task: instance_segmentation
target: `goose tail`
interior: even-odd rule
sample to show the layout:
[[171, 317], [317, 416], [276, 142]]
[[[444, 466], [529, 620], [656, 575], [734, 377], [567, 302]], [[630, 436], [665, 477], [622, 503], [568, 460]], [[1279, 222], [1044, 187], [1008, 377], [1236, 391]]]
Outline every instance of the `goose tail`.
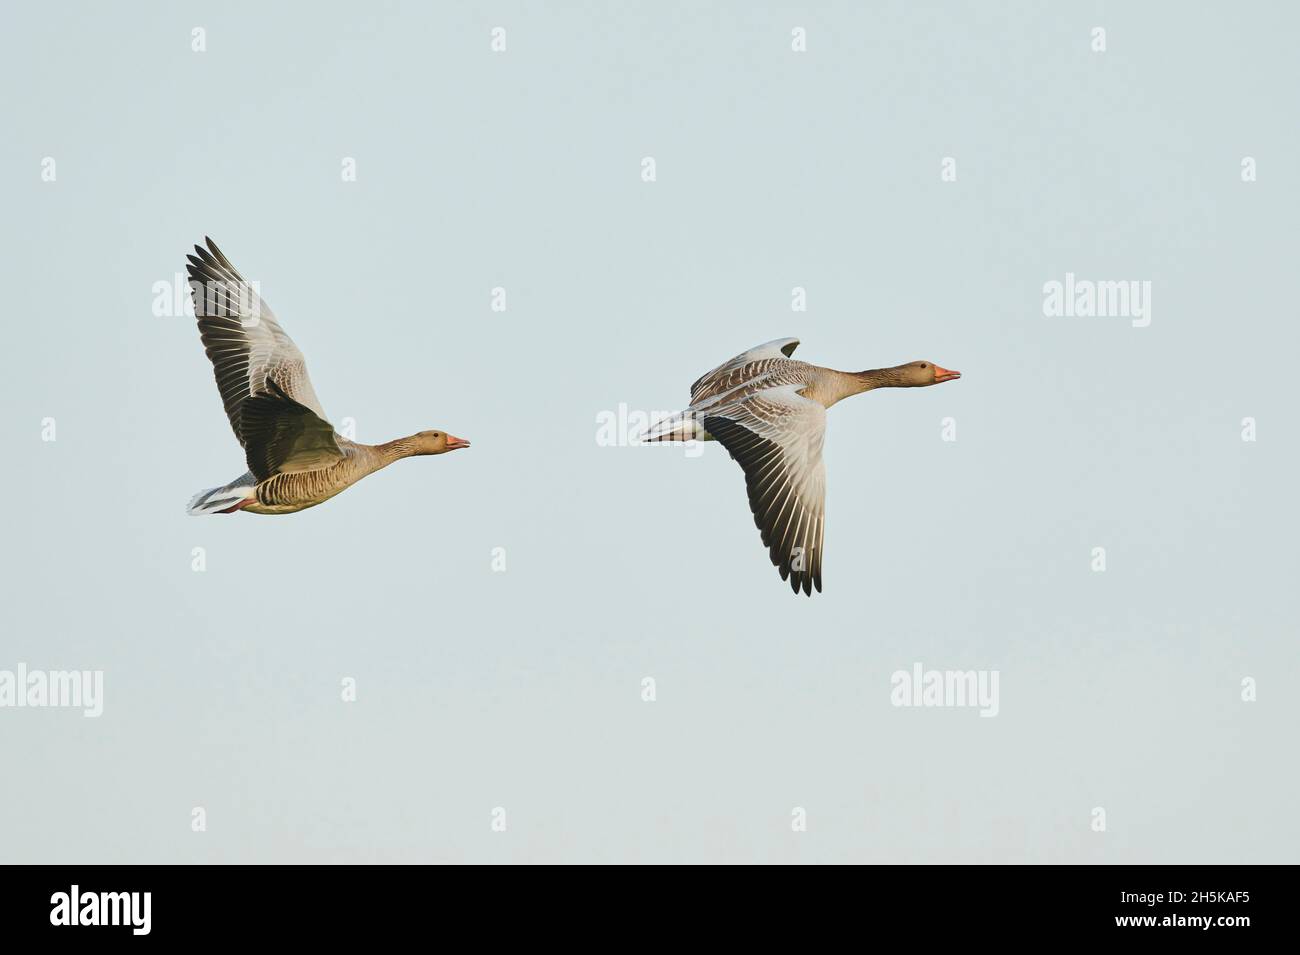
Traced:
[[653, 423], [647, 431], [641, 435], [641, 440], [646, 443], [700, 441], [712, 440], [693, 410], [689, 409], [677, 414], [668, 416]]
[[238, 481], [230, 485], [202, 490], [191, 498], [187, 506], [187, 513], [194, 516], [234, 512], [256, 499], [255, 488], [252, 484], [241, 486]]

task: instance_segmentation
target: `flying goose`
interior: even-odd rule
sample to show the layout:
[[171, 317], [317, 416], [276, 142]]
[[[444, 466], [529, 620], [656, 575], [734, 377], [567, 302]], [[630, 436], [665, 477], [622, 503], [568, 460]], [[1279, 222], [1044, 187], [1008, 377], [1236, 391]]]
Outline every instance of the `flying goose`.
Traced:
[[245, 453], [248, 472], [225, 485], [200, 491], [189, 502], [188, 513], [198, 515], [244, 511], [260, 514], [286, 514], [322, 503], [368, 475], [403, 457], [444, 453], [469, 446], [469, 442], [442, 431], [426, 431], [378, 445], [357, 444], [335, 432], [312, 387], [302, 355], [266, 305], [209, 237], [205, 248], [195, 245], [196, 255], [187, 255], [189, 280], [199, 329], [231, 426]]
[[825, 472], [821, 454], [828, 408], [848, 396], [883, 387], [924, 387], [960, 378], [960, 374], [924, 360], [893, 367], [859, 372], [843, 372], [791, 359], [799, 339], [778, 339], [748, 350], [702, 376], [692, 385], [688, 409], [654, 424], [644, 437], [649, 441], [718, 440], [745, 471], [750, 507], [772, 562], [795, 591], [811, 596], [814, 585], [821, 593], [825, 486]]

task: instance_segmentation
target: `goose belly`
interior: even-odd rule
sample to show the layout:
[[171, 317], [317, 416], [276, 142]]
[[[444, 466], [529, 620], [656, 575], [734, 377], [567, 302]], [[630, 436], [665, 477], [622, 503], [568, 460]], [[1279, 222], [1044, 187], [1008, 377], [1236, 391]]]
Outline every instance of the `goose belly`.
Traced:
[[245, 506], [243, 510], [251, 513], [271, 515], [293, 513], [318, 505], [342, 492], [357, 480], [337, 466], [314, 471], [274, 475], [256, 486], [256, 501]]

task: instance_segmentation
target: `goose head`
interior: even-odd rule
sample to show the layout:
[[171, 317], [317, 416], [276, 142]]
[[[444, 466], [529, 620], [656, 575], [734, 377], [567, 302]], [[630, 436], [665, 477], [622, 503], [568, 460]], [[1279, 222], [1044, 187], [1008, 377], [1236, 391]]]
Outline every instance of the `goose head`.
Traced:
[[914, 361], [901, 367], [903, 387], [923, 387], [959, 379], [961, 376], [960, 372], [947, 369], [928, 361]]
[[463, 448], [471, 447], [469, 441], [439, 430], [421, 431], [415, 435], [415, 455], [436, 455]]

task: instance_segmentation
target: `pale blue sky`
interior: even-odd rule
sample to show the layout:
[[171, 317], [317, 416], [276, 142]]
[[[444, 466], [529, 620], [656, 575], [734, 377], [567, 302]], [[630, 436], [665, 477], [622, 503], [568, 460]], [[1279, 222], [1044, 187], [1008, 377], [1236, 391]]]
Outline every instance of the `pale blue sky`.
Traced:
[[[3, 398], [6, 611], [0, 668], [103, 669], [104, 714], [0, 708], [0, 859], [21, 862], [349, 861], [768, 861], [1297, 862], [1295, 575], [1295, 267], [1298, 12], [1280, 1], [1193, 12], [1184, 4], [1029, 3], [199, 4], [7, 4], [0, 36], [4, 129], [0, 254], [11, 315]], [[288, 517], [188, 518], [186, 500], [244, 470], [192, 321], [152, 315], [152, 285], [183, 271], [185, 253], [207, 233], [252, 280], [304, 352], [325, 410], [373, 442], [432, 427], [472, 439], [472, 450], [401, 463], [321, 507]], [[747, 510], [742, 473], [715, 444], [700, 457], [595, 443], [601, 410], [680, 408], [695, 376], [744, 348], [787, 334], [803, 338], [799, 358], [852, 370], [924, 358], [964, 372], [958, 384], [853, 398], [829, 413], [825, 593], [796, 599], [768, 563]], [[889, 674], [919, 662], [930, 668], [1000, 670], [1000, 713], [891, 707]], [[1152, 323], [1043, 316], [1042, 285], [1065, 276], [1152, 282]], [[1240, 679], [1258, 679], [1258, 702], [1240, 702]], [[507, 28], [507, 52], [489, 51], [491, 27]], [[492, 287], [508, 289], [508, 312], [489, 310]], [[656, 157], [658, 182], [641, 182], [641, 157]], [[790, 51], [792, 27], [807, 28], [808, 52]], [[793, 286], [807, 288], [808, 312], [790, 311]], [[1240, 440], [1242, 417], [1258, 419], [1258, 442]], [[956, 157], [958, 181], [940, 182], [942, 157]], [[341, 678], [357, 679], [357, 702], [339, 701]], [[790, 831], [793, 806], [808, 810], [808, 832]], [[1241, 182], [1243, 156], [1257, 158], [1258, 182]], [[340, 181], [342, 157], [356, 157], [358, 181]], [[494, 806], [507, 808], [508, 832], [490, 831]], [[1092, 27], [1106, 27], [1107, 52], [1091, 52]], [[207, 809], [207, 832], [190, 831], [193, 806]], [[1094, 546], [1107, 548], [1107, 572], [1090, 571]], [[190, 51], [193, 27], [207, 29], [207, 52]], [[657, 702], [641, 702], [642, 677], [657, 680]], [[57, 418], [57, 442], [40, 441], [44, 417]], [[957, 419], [958, 441], [939, 440], [945, 416]], [[507, 572], [491, 571], [492, 548], [506, 547]], [[1089, 830], [1094, 806], [1107, 811], [1106, 833]]]

